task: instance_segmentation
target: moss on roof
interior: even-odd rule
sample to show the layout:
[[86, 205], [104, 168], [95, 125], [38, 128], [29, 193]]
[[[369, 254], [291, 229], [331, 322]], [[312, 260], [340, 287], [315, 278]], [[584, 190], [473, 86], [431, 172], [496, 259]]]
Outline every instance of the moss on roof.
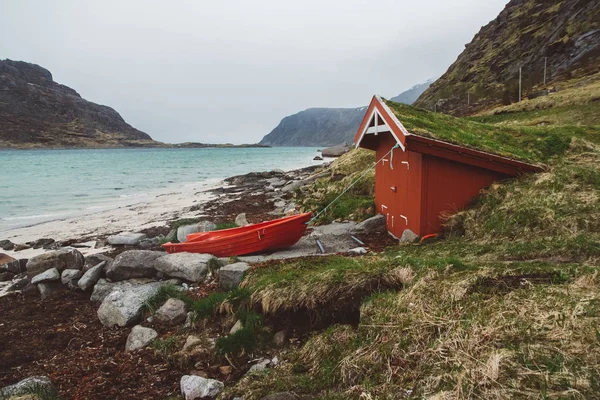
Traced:
[[600, 144], [600, 126], [555, 126], [551, 127], [535, 126], [498, 126], [455, 117], [393, 102], [383, 99], [386, 104], [410, 133], [443, 141], [479, 150], [530, 163], [545, 163], [558, 156], [562, 155], [568, 148], [572, 139], [576, 137]]

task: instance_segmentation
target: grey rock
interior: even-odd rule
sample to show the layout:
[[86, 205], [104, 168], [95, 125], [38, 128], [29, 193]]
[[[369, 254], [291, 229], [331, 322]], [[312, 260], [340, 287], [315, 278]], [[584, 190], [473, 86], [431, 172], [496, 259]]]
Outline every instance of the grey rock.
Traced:
[[15, 246], [16, 245], [9, 240], [0, 240], [0, 248], [7, 251], [13, 250]]
[[146, 235], [141, 233], [136, 233], [124, 232], [119, 234], [110, 236], [107, 239], [108, 244], [113, 245], [122, 245], [137, 246], [142, 239], [146, 238]]
[[346, 252], [350, 254], [363, 255], [367, 253], [367, 249], [363, 247], [354, 247]]
[[34, 249], [43, 248], [49, 248], [52, 244], [56, 243], [54, 239], [46, 238], [42, 238], [30, 243], [29, 243]]
[[158, 333], [153, 329], [145, 327], [139, 325], [135, 325], [132, 329], [129, 335], [126, 342], [126, 351], [131, 351], [143, 348], [149, 344], [158, 337]]
[[195, 320], [195, 313], [192, 311], [191, 311], [187, 313], [185, 322], [184, 324], [184, 328], [189, 329], [190, 329], [193, 327]]
[[323, 158], [319, 156], [316, 156], [312, 159], [315, 161], [323, 161]]
[[386, 232], [387, 230], [386, 223], [386, 219], [384, 215], [380, 214], [369, 218], [356, 225], [352, 230], [353, 233], [367, 233]]
[[103, 325], [110, 327], [117, 325], [120, 326], [130, 326], [136, 324], [141, 320], [144, 304], [157, 293], [160, 287], [165, 284], [162, 282], [154, 282], [137, 286], [125, 287], [127, 286], [116, 286], [103, 300], [97, 312], [98, 317]]
[[245, 213], [241, 213], [236, 216], [235, 221], [236, 226], [241, 227], [249, 225], [249, 223], [247, 220], [246, 215]]
[[236, 322], [230, 330], [229, 334], [233, 334], [243, 329], [243, 324], [241, 320], [237, 320]]
[[[26, 277], [20, 277], [18, 276], [14, 278], [9, 289], [11, 291], [17, 290], [21, 290], [30, 285], [29, 279], [25, 276]], [[32, 286], [35, 288], [34, 284]], [[37, 292], [37, 287], [36, 290]]]
[[220, 287], [226, 290], [232, 289], [238, 286], [243, 279], [244, 275], [250, 268], [249, 264], [244, 262], [240, 262], [232, 264], [223, 267], [218, 271], [219, 279], [219, 283]]
[[26, 268], [28, 276], [31, 278], [49, 269], [55, 268], [60, 272], [66, 269], [82, 269], [84, 262], [84, 257], [79, 251], [73, 248], [65, 248], [57, 250], [51, 251], [34, 257], [28, 260]]
[[6, 282], [10, 281], [14, 278], [15, 274], [12, 274], [14, 273], [7, 271], [3, 271], [5, 272], [0, 272], [0, 282]]
[[162, 256], [156, 259], [154, 263], [154, 268], [169, 277], [180, 278], [192, 282], [200, 282], [205, 278], [209, 270], [208, 266], [214, 259], [216, 262], [216, 257], [208, 254], [182, 253], [166, 254], [162, 253]]
[[26, 244], [15, 244], [13, 251], [17, 252], [20, 251], [25, 250], [31, 248], [31, 246]]
[[43, 282], [36, 285], [40, 294], [42, 300], [44, 300], [61, 290], [62, 286], [59, 282]]
[[182, 350], [183, 352], [187, 352], [195, 347], [196, 347], [201, 343], [201, 339], [196, 336], [190, 335], [187, 338]]
[[56, 389], [50, 380], [47, 376], [31, 376], [17, 383], [0, 389], [0, 398], [4, 398], [9, 399], [13, 397], [30, 394], [30, 393], [41, 392], [47, 393], [48, 395], [55, 396], [57, 393]]
[[285, 179], [277, 178], [279, 177], [276, 177], [272, 178], [266, 179], [266, 183], [267, 181], [272, 187], [277, 188], [281, 187], [285, 185], [287, 181]]
[[169, 298], [156, 312], [153, 318], [159, 323], [170, 326], [179, 324], [185, 321], [187, 315], [186, 304], [181, 300], [173, 298]]
[[267, 359], [262, 359], [251, 367], [248, 372], [248, 374], [260, 373], [261, 372], [267, 369], [267, 368], [271, 362], [271, 360]]
[[295, 181], [284, 186], [281, 190], [281, 191], [285, 193], [292, 192], [302, 187], [303, 183], [304, 182], [297, 180], [299, 181]]
[[34, 284], [38, 284], [44, 282], [54, 281], [58, 281], [60, 278], [60, 272], [55, 268], [51, 268], [37, 275], [31, 279], [31, 283]]
[[121, 288], [125, 290], [134, 287], [153, 282], [151, 279], [134, 279], [125, 281], [115, 282], [109, 282], [105, 279], [100, 278], [94, 287], [90, 300], [93, 301], [99, 302], [103, 301], [106, 296], [111, 293], [113, 289], [117, 288]]
[[94, 267], [103, 261], [106, 261], [105, 269], [109, 268], [112, 263], [114, 260], [110, 257], [103, 254], [92, 254], [94, 255], [89, 255], [85, 257], [85, 260], [83, 270], [84, 273], [88, 271], [90, 269]]
[[62, 272], [61, 277], [61, 283], [67, 286], [70, 282], [74, 281], [78, 281], [81, 276], [82, 276], [82, 272], [81, 270], [73, 269], [66, 269]]
[[102, 274], [104, 268], [106, 264], [106, 261], [102, 261], [94, 267], [85, 272], [79, 280], [77, 284], [80, 289], [84, 291], [87, 291], [93, 288], [100, 278]]
[[323, 149], [321, 153], [322, 157], [339, 157], [344, 154], [348, 152], [350, 150], [348, 147], [344, 146], [334, 146]]
[[273, 338], [273, 342], [276, 346], [280, 346], [284, 345], [287, 339], [287, 332], [284, 330], [276, 332]]
[[194, 224], [182, 226], [177, 229], [177, 238], [180, 242], [184, 242], [189, 234], [201, 232], [206, 232], [211, 231], [216, 229], [216, 225], [209, 221], [201, 221], [201, 222]]
[[120, 281], [135, 278], [155, 277], [156, 273], [154, 266], [155, 260], [165, 255], [165, 252], [145, 250], [130, 250], [122, 253], [117, 256], [112, 263], [106, 270], [106, 274], [107, 278], [113, 281]]
[[182, 394], [185, 400], [193, 400], [207, 398], [214, 398], [223, 389], [224, 385], [222, 382], [216, 380], [204, 378], [196, 375], [184, 375], [180, 381], [180, 386]]
[[18, 274], [26, 270], [21, 267], [21, 261], [9, 256], [4, 254], [0, 254], [0, 271], [6, 271], [10, 272], [14, 274]]
[[409, 229], [405, 229], [400, 239], [400, 242], [403, 243], [411, 243], [418, 239], [418, 235], [416, 235], [413, 231]]

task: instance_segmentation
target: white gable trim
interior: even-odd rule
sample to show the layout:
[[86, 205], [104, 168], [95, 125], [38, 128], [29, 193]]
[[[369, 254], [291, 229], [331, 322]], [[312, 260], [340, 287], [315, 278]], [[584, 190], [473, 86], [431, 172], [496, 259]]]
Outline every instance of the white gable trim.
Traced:
[[383, 107], [385, 111], [389, 114], [392, 119], [400, 129], [404, 136], [409, 136], [410, 134], [399, 120], [398, 120], [396, 116], [387, 105], [381, 98], [381, 97], [376, 95], [375, 97], [376, 97], [379, 102]]
[[[377, 125], [377, 121], [375, 121], [375, 125], [373, 127], [369, 127], [371, 120], [376, 117], [377, 118], [386, 121], [386, 119], [382, 117], [376, 107], [374, 107], [367, 121], [359, 139], [355, 145], [358, 147], [362, 141], [365, 134], [372, 134], [376, 135], [383, 132], [392, 134], [400, 148], [405, 152], [405, 147], [387, 123], [383, 125]], [[377, 100], [385, 107], [387, 112], [394, 118], [394, 122], [397, 123], [404, 135], [406, 136], [408, 133], [405, 128], [401, 125], [394, 115], [381, 100], [378, 96], [376, 96]]]

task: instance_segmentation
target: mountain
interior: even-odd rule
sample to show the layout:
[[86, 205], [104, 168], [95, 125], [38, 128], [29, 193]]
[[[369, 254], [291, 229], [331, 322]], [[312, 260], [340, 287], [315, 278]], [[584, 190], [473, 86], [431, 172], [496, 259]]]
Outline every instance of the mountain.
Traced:
[[364, 115], [366, 108], [311, 108], [293, 115], [288, 116], [282, 119], [278, 126], [262, 139], [258, 144], [274, 146], [333, 146], [347, 142], [351, 143], [354, 135]]
[[[517, 101], [519, 92], [519, 68], [522, 68], [522, 90], [525, 95], [573, 78], [584, 76], [597, 71], [600, 65], [600, 0], [511, 0], [497, 18], [482, 28], [441, 78], [436, 81], [420, 96], [415, 105], [425, 108], [461, 115], [471, 114], [485, 108]], [[546, 65], [546, 87], [544, 87], [544, 65]]]
[[[332, 146], [352, 142], [364, 115], [366, 107], [358, 108], [311, 108], [293, 115], [285, 117], [278, 126], [262, 139], [258, 144], [273, 146]], [[430, 80], [422, 84], [417, 85], [395, 97], [392, 100], [406, 104], [411, 104], [429, 85], [434, 80]]]
[[436, 80], [434, 79], [430, 79], [425, 82], [414, 86], [410, 89], [388, 100], [408, 105], [412, 105], [426, 89], [428, 89], [431, 84]]
[[74, 90], [66, 86], [54, 82], [51, 73], [38, 65], [20, 61], [7, 60], [0, 60], [0, 148], [70, 147], [115, 147], [160, 145], [147, 134], [132, 127], [112, 108], [90, 102], [84, 99]]

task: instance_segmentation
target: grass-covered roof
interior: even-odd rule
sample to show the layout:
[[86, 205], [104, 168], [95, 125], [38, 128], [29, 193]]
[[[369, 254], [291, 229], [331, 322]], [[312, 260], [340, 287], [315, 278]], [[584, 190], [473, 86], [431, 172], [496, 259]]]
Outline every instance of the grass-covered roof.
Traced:
[[502, 126], [478, 122], [467, 119], [455, 117], [393, 102], [388, 100], [383, 100], [410, 133], [451, 143], [482, 151], [488, 152], [530, 163], [544, 163], [555, 157], [563, 154], [568, 148], [572, 138], [579, 137], [600, 144], [600, 127], [596, 126]]

